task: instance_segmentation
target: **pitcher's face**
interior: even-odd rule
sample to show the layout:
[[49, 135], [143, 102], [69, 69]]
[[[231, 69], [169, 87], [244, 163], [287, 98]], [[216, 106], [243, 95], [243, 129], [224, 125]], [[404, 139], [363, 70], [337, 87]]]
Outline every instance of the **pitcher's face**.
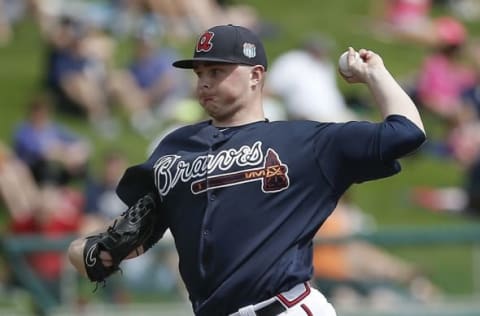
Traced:
[[194, 66], [194, 71], [197, 76], [197, 84], [196, 91], [199, 102], [211, 117], [222, 120], [232, 116], [246, 106], [248, 106], [248, 101], [251, 94], [251, 66], [224, 63], [200, 62]]

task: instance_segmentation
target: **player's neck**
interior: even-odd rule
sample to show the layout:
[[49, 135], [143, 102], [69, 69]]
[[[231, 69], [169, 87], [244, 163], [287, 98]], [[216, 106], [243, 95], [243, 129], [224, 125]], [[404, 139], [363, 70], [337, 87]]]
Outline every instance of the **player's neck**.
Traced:
[[211, 124], [216, 127], [219, 131], [223, 132], [226, 131], [233, 130], [244, 127], [263, 122], [263, 123], [267, 123], [270, 121], [266, 118], [263, 119], [254, 121], [242, 124], [228, 125], [229, 126], [221, 125], [215, 125], [212, 120], [211, 123]]
[[244, 107], [239, 110], [231, 115], [223, 117], [212, 117], [212, 125], [219, 127], [230, 127], [246, 125], [248, 124], [265, 120], [265, 116], [263, 111], [263, 107], [260, 105], [256, 106]]
[[235, 106], [236, 110], [231, 112], [227, 115], [222, 116], [218, 117], [212, 117], [212, 125], [222, 127], [230, 127], [246, 125], [248, 124], [265, 120], [265, 114], [263, 108], [261, 97], [257, 97], [249, 100], [241, 100], [243, 101], [241, 106]]
[[256, 122], [263, 121], [265, 120], [265, 115], [264, 117], [263, 112], [259, 113], [250, 113], [247, 115], [237, 115], [232, 117], [226, 118], [212, 118], [212, 125], [219, 127], [232, 127], [245, 125]]

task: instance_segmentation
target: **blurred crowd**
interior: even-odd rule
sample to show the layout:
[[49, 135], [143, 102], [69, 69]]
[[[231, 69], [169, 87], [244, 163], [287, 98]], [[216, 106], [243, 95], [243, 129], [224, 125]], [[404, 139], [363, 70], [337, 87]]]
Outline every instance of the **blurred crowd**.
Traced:
[[[178, 45], [191, 40], [211, 25], [226, 23], [242, 24], [260, 32], [269, 33], [268, 26], [260, 25], [254, 8], [225, 1], [203, 0], [193, 1], [171, 0], [116, 0], [94, 1], [70, 0], [0, 0], [0, 47], [10, 45], [15, 39], [16, 25], [25, 20], [33, 21], [44, 44], [38, 51], [43, 57], [43, 70], [39, 90], [26, 105], [23, 119], [15, 126], [10, 140], [0, 141], [0, 200], [6, 212], [5, 234], [11, 236], [30, 235], [51, 238], [62, 238], [76, 234], [86, 234], [102, 227], [127, 208], [115, 193], [116, 184], [129, 164], [126, 154], [114, 147], [123, 130], [128, 129], [153, 143], [161, 137], [163, 130], [204, 118], [192, 96], [193, 81], [186, 72], [173, 71], [170, 63], [179, 58]], [[183, 295], [178, 280], [175, 257], [173, 250], [153, 252], [124, 265], [126, 287], [117, 284], [108, 291], [109, 297], [115, 300], [128, 300], [129, 291], [158, 291]], [[66, 262], [63, 253], [44, 251], [27, 254], [28, 262], [49, 291], [60, 299], [60, 281]], [[68, 116], [85, 124], [98, 137], [111, 142], [113, 148], [105, 150], [99, 167], [91, 166], [96, 153], [92, 140], [61, 123], [59, 115]], [[120, 52], [122, 42], [132, 48], [125, 64], [119, 65], [116, 59]], [[14, 273], [1, 273], [0, 286], [13, 286], [17, 282]], [[6, 265], [2, 270], [13, 270]]]
[[[476, 216], [480, 215], [480, 66], [480, 38], [469, 34], [467, 25], [480, 19], [480, 5], [479, 1], [463, 0], [456, 1], [412, 0], [390, 0], [388, 1], [372, 1], [372, 9], [371, 30], [381, 41], [402, 43], [422, 47], [425, 51], [421, 65], [406, 83], [405, 87], [424, 114], [433, 118], [441, 131], [440, 135], [429, 134], [429, 139], [422, 151], [435, 156], [451, 160], [462, 172], [463, 185], [452, 183], [450, 187], [433, 187], [429, 183], [412, 189], [411, 200], [415, 205], [427, 210], [437, 212], [445, 212]], [[435, 9], [440, 9], [448, 14], [434, 15]]]
[[[34, 20], [44, 42], [44, 59], [41, 89], [26, 106], [24, 120], [16, 125], [11, 141], [0, 141], [0, 200], [8, 214], [7, 235], [35, 234], [55, 238], [76, 234], [84, 234], [101, 227], [124, 210], [125, 206], [115, 194], [115, 187], [129, 162], [124, 153], [114, 147], [105, 153], [98, 171], [90, 165], [95, 151], [90, 139], [73, 131], [57, 119], [57, 114], [68, 115], [94, 129], [99, 137], [115, 141], [122, 129], [128, 128], [151, 142], [150, 151], [166, 132], [178, 126], [205, 118], [193, 95], [193, 79], [188, 72], [175, 71], [171, 66], [172, 61], [180, 57], [179, 46], [191, 42], [205, 29], [215, 24], [230, 23], [244, 25], [259, 33], [262, 37], [275, 36], [280, 30], [261, 20], [255, 8], [232, 1], [196, 0], [0, 0], [0, 48], [14, 41], [16, 24], [26, 18]], [[422, 150], [427, 153], [452, 159], [464, 172], [465, 186], [444, 188], [418, 187], [412, 191], [412, 201], [428, 210], [480, 214], [480, 39], [470, 36], [466, 24], [480, 17], [480, 4], [476, 1], [385, 0], [373, 1], [369, 19], [371, 34], [379, 40], [425, 47], [425, 58], [405, 87], [421, 109], [443, 126], [444, 134], [429, 141]], [[300, 38], [297, 46], [271, 60], [265, 90], [265, 111], [269, 120], [298, 119], [337, 122], [362, 119], [364, 114], [339, 89], [336, 60], [339, 48], [333, 38], [323, 33], [312, 33]], [[347, 246], [315, 247], [315, 278], [326, 295], [367, 295], [387, 283], [406, 286], [414, 297], [425, 299], [438, 292], [416, 266], [388, 254], [383, 250], [365, 242]], [[142, 256], [125, 265], [125, 279], [129, 289], [183, 293], [177, 274], [175, 254], [168, 250]], [[366, 215], [350, 201], [342, 201], [323, 232], [330, 236], [343, 236], [356, 233], [368, 227], [357, 223]], [[28, 255], [29, 263], [51, 290], [57, 293], [65, 258], [61, 253], [44, 252]], [[119, 43], [127, 41], [132, 44], [132, 53], [126, 65], [118, 65]], [[433, 16], [433, 7], [442, 5], [450, 15]], [[358, 252], [369, 253], [369, 263], [360, 261]], [[118, 286], [119, 291], [126, 291], [126, 287]], [[376, 281], [368, 286], [366, 279]], [[0, 284], [10, 282], [0, 279]]]

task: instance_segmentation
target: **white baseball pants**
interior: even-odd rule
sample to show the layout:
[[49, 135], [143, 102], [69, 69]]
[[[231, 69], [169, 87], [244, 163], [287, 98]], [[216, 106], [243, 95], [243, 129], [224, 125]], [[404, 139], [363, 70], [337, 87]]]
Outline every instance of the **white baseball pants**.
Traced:
[[[302, 283], [285, 292], [283, 292], [269, 299], [256, 304], [247, 306], [240, 308], [237, 312], [230, 315], [231, 316], [336, 316], [335, 310], [322, 293], [316, 289], [311, 287], [308, 283]], [[271, 304], [279, 305], [280, 303], [283, 310], [279, 313], [273, 314], [266, 311]]]

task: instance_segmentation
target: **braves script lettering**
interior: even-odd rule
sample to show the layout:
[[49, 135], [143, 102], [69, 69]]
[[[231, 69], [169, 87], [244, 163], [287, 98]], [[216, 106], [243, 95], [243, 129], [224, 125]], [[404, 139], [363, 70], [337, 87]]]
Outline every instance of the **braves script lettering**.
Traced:
[[245, 145], [237, 149], [233, 148], [221, 151], [214, 155], [210, 154], [196, 157], [193, 161], [188, 161], [182, 160], [182, 156], [176, 155], [166, 155], [159, 158], [154, 165], [155, 180], [155, 184], [159, 191], [160, 195], [164, 196], [180, 181], [185, 183], [193, 179], [199, 178], [218, 170], [225, 171], [231, 168], [235, 165], [240, 167], [251, 166], [257, 166], [263, 162], [264, 156], [261, 147], [263, 142], [257, 141], [251, 146]]

